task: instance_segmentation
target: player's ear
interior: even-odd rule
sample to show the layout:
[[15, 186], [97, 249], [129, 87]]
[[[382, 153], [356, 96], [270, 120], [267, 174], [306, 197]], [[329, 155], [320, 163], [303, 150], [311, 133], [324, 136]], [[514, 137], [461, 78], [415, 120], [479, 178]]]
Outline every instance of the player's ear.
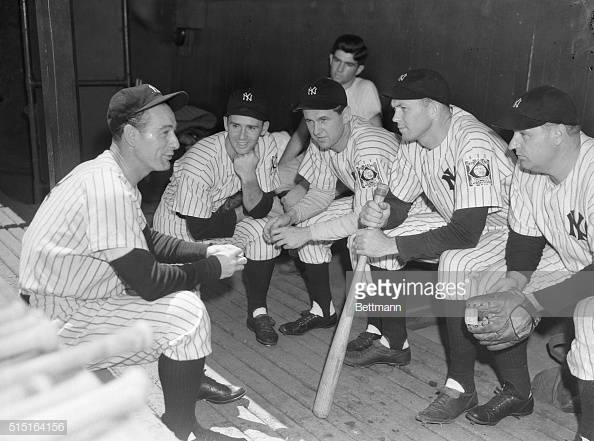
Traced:
[[333, 56], [332, 52], [330, 55], [329, 53], [329, 64], [332, 64]]
[[224, 127], [225, 131], [228, 131], [228, 117], [226, 116], [223, 117]]
[[343, 111], [342, 114], [342, 120], [345, 124], [349, 122], [352, 116], [352, 114], [351, 110], [349, 106], [346, 106]]
[[130, 124], [125, 124], [124, 127], [122, 134], [122, 139], [128, 144], [133, 147], [135, 146], [138, 134], [138, 129]]
[[260, 136], [264, 136], [268, 131], [269, 127], [269, 121], [264, 121], [263, 124], [262, 129], [260, 135]]
[[365, 65], [359, 65], [356, 72], [355, 76], [357, 76], [361, 74], [365, 68]]

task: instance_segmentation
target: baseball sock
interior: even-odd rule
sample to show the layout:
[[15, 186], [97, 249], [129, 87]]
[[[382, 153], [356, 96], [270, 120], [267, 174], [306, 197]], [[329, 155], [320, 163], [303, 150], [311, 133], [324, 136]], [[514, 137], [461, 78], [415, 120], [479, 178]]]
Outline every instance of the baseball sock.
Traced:
[[171, 359], [162, 354], [158, 360], [158, 371], [164, 398], [165, 411], [162, 417], [163, 423], [180, 439], [187, 440], [190, 433], [197, 424], [195, 416], [195, 405], [204, 373], [205, 359], [181, 361]]
[[512, 347], [494, 352], [493, 356], [497, 370], [502, 381], [506, 381], [512, 384], [522, 399], [527, 399], [531, 393], [531, 386], [529, 373], [527, 363], [527, 339]]
[[268, 291], [274, 268], [274, 259], [258, 261], [248, 259], [244, 269], [244, 281], [246, 286], [246, 290], [248, 306], [248, 315], [251, 316], [254, 311], [259, 308], [266, 308], [266, 300]]
[[[447, 378], [455, 381], [463, 388], [465, 393], [470, 393], [475, 391], [474, 373], [474, 367], [477, 351], [475, 344], [468, 332], [465, 325], [463, 315], [466, 301], [457, 301], [453, 300], [446, 302], [451, 303], [449, 313], [446, 319], [446, 327], [448, 347], [448, 371]], [[453, 389], [458, 389], [454, 386]]]
[[579, 426], [579, 430], [578, 432], [581, 437], [590, 440], [594, 440], [594, 412], [591, 410], [594, 409], [594, 380], [590, 380], [590, 381], [578, 379], [578, 383], [581, 411]]
[[313, 307], [314, 301], [321, 309], [322, 315], [326, 317], [330, 316], [330, 305], [332, 301], [331, 294], [329, 276], [329, 263], [315, 264], [303, 263], [303, 276]]

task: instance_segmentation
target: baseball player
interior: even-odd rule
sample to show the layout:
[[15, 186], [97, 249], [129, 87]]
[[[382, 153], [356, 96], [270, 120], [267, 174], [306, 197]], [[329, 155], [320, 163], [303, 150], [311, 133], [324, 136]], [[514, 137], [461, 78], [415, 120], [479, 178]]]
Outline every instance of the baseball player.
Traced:
[[[381, 114], [381, 104], [377, 90], [372, 81], [358, 77], [365, 68], [368, 51], [363, 39], [356, 35], [346, 34], [338, 37], [332, 45], [329, 55], [330, 78], [342, 85], [346, 91], [347, 101], [352, 115], [368, 120], [371, 125], [378, 127], [382, 127]], [[298, 170], [303, 158], [303, 153], [309, 143], [310, 136], [304, 120], [302, 119], [297, 129], [292, 136], [279, 161], [279, 176], [282, 184], [277, 191], [284, 205], [289, 208], [305, 194], [306, 186], [297, 175]], [[301, 184], [294, 191], [288, 194], [289, 190], [295, 187], [296, 182]]]
[[[144, 363], [158, 359], [158, 368], [164, 396], [165, 410], [161, 420], [180, 438], [186, 440], [192, 430], [199, 440], [232, 439], [199, 427], [194, 415], [195, 401], [213, 391], [211, 383], [202, 388], [205, 357], [211, 353], [209, 316], [196, 290], [199, 283], [226, 277], [243, 268], [246, 260], [241, 249], [230, 245], [207, 246], [183, 241], [156, 232], [148, 227], [141, 208], [141, 196], [136, 184], [152, 171], [168, 169], [174, 152], [179, 146], [175, 133], [176, 121], [172, 110], [183, 106], [188, 98], [184, 91], [163, 95], [153, 86], [146, 84], [121, 90], [111, 98], [107, 114], [107, 122], [112, 135], [111, 147], [94, 159], [80, 164], [54, 187], [40, 207], [23, 238], [19, 285], [21, 294], [29, 299], [31, 305], [42, 310], [60, 324], [59, 335], [65, 344], [74, 345], [114, 331], [136, 319], [146, 320], [153, 329], [154, 341], [150, 351], [130, 353], [98, 362], [93, 368]], [[218, 398], [236, 399], [246, 391], [233, 387]]]
[[[307, 195], [285, 214], [275, 218], [266, 225], [265, 236], [270, 242], [288, 249], [297, 249], [304, 268], [304, 276], [311, 303], [311, 310], [303, 312], [299, 319], [282, 325], [279, 329], [285, 335], [300, 335], [314, 328], [335, 326], [337, 320], [334, 306], [331, 299], [328, 266], [331, 259], [330, 247], [333, 241], [348, 236], [356, 231], [359, 211], [366, 201], [373, 197], [373, 192], [378, 182], [387, 182], [390, 165], [394, 161], [398, 144], [393, 134], [381, 128], [375, 127], [360, 118], [351, 115], [344, 88], [336, 81], [323, 77], [306, 85], [300, 92], [299, 103], [295, 110], [301, 110], [312, 139], [298, 173], [310, 183]], [[333, 200], [336, 184], [338, 180], [354, 192], [354, 196]]]
[[[476, 344], [464, 325], [465, 298], [478, 294], [468, 281], [471, 274], [487, 267], [503, 256], [507, 234], [508, 193], [513, 167], [503, 140], [469, 113], [451, 104], [449, 86], [439, 73], [425, 69], [415, 69], [402, 74], [388, 93], [402, 139], [401, 146], [391, 172], [390, 188], [402, 207], [400, 215], [390, 220], [387, 230], [358, 230], [353, 246], [356, 253], [370, 256], [369, 263], [374, 267], [397, 271], [409, 260], [421, 258], [439, 258], [438, 281], [451, 286], [464, 286], [447, 294], [445, 300], [436, 305], [442, 307], [446, 320], [448, 370], [445, 385], [433, 402], [415, 417], [423, 423], [448, 423], [478, 403], [474, 380], [474, 364], [476, 357]], [[344, 363], [353, 366], [367, 366], [378, 363], [398, 364], [399, 360], [410, 359], [404, 317], [369, 317], [367, 330], [349, 344]], [[524, 354], [507, 353], [494, 357], [501, 378], [517, 388], [513, 404], [526, 413], [532, 412], [532, 397], [524, 379], [528, 376]], [[364, 226], [383, 227], [389, 213], [389, 206], [369, 201], [362, 213], [361, 222]], [[406, 206], [422, 193], [433, 203], [437, 212], [414, 215], [406, 215]], [[506, 410], [498, 409], [500, 419]]]
[[[502, 318], [514, 324], [513, 336], [518, 338], [519, 330], [526, 330], [522, 338], [527, 336], [541, 315], [548, 314], [557, 316], [572, 312], [575, 328], [575, 337], [567, 357], [568, 368], [577, 379], [582, 411], [576, 441], [594, 440], [594, 298], [592, 294], [592, 280], [594, 241], [589, 230], [594, 214], [594, 139], [581, 132], [574, 103], [566, 93], [551, 86], [542, 86], [529, 91], [513, 103], [500, 126], [515, 131], [509, 147], [515, 151], [518, 161], [512, 180], [509, 220], [510, 231], [506, 249], [505, 260], [492, 266], [485, 280], [507, 271], [490, 289], [497, 294], [489, 294], [471, 299], [474, 306], [479, 307], [484, 303], [507, 304], [513, 307], [502, 310], [510, 315]], [[468, 326], [482, 344], [493, 350], [517, 341], [501, 342], [499, 336], [485, 334], [485, 328], [478, 326]], [[489, 420], [489, 415], [480, 405], [467, 415], [472, 420], [480, 423]]]
[[[274, 328], [275, 322], [268, 314], [266, 300], [274, 265], [274, 258], [280, 254], [280, 250], [264, 241], [262, 233], [275, 200], [274, 191], [278, 186], [277, 163], [278, 153], [275, 139], [268, 132], [268, 103], [260, 92], [249, 89], [239, 89], [230, 94], [224, 119], [225, 130], [204, 139], [195, 144], [174, 165], [173, 174], [154, 216], [154, 227], [157, 231], [187, 240], [211, 240], [215, 238], [224, 243], [231, 243], [243, 249], [248, 260], [244, 272], [248, 304], [247, 327], [254, 332], [258, 342], [268, 346], [277, 344], [278, 336]], [[277, 201], [278, 213], [282, 211]]]

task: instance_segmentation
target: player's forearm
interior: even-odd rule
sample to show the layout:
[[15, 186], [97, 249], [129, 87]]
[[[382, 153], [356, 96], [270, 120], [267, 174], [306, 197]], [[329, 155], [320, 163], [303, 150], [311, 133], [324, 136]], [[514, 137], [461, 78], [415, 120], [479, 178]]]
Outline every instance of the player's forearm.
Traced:
[[148, 247], [159, 262], [168, 263], [184, 263], [196, 261], [206, 257], [206, 253], [207, 245], [205, 244], [190, 242], [175, 238], [145, 227], [143, 231]]
[[324, 211], [334, 199], [334, 190], [321, 190], [311, 186], [310, 187], [305, 196], [298, 202], [294, 205], [288, 213], [294, 221], [294, 223], [300, 222], [310, 218]]
[[309, 133], [306, 125], [303, 119], [302, 119], [297, 129], [293, 134], [288, 142], [284, 152], [279, 161], [279, 166], [284, 165], [297, 157], [301, 152], [305, 150], [309, 142]]
[[237, 216], [234, 209], [230, 210], [224, 210], [220, 209], [209, 218], [199, 218], [188, 216], [182, 216], [185, 220], [187, 229], [194, 240], [200, 240], [223, 237], [229, 237], [233, 236], [237, 222]]
[[349, 214], [341, 216], [337, 218], [309, 226], [311, 234], [312, 240], [327, 240], [331, 241], [338, 240], [351, 235], [357, 231], [358, 221], [358, 215], [355, 213], [349, 213]]
[[263, 218], [268, 215], [271, 210], [273, 206], [274, 200], [274, 192], [270, 192], [266, 193], [263, 193], [262, 196], [256, 205], [250, 210], [246, 210], [246, 215], [254, 219], [259, 219]]
[[514, 231], [510, 228], [506, 246], [505, 258], [508, 272], [515, 272], [523, 274], [525, 278], [529, 280], [533, 271], [537, 268], [542, 256], [543, 251], [546, 244], [546, 239], [542, 236], [529, 236], [520, 234]]
[[260, 187], [256, 177], [255, 173], [245, 178], [241, 178], [242, 198], [243, 206], [248, 212], [254, 208], [259, 202], [264, 194]]
[[149, 251], [139, 249], [135, 249], [119, 258], [110, 262], [110, 264], [119, 277], [132, 291], [131, 295], [136, 294], [148, 301], [153, 301], [175, 292], [183, 290], [191, 290], [196, 289], [197, 285], [204, 282], [218, 280], [221, 274], [220, 262], [215, 255], [195, 262], [178, 265], [170, 265], [157, 262]]
[[455, 211], [450, 221], [446, 226], [431, 230], [420, 234], [405, 236], [399, 236], [395, 239], [399, 253], [399, 257], [403, 260], [437, 258], [445, 251], [451, 249], [465, 249], [475, 247], [483, 231], [488, 211], [488, 207], [478, 207], [474, 208], [463, 209]]

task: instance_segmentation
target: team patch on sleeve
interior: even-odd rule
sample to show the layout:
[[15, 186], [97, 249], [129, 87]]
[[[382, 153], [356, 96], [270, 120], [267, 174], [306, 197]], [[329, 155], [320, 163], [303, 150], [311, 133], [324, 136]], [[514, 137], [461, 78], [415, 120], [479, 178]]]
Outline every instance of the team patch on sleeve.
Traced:
[[380, 181], [379, 166], [375, 160], [370, 162], [362, 162], [356, 165], [357, 175], [361, 188], [375, 187]]
[[470, 159], [464, 160], [468, 181], [470, 186], [475, 186], [492, 185], [491, 169], [492, 171], [491, 163], [490, 159], [486, 158], [474, 158]]

